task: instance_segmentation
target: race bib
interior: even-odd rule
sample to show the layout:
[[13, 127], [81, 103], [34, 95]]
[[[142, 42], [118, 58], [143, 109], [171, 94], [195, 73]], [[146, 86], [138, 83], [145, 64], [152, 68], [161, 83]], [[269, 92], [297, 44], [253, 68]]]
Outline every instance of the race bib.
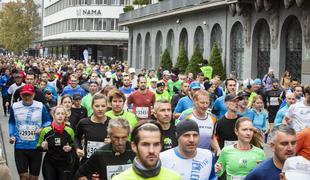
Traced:
[[128, 169], [133, 165], [131, 164], [126, 164], [124, 165], [115, 165], [107, 166], [107, 179], [110, 180], [114, 177], [113, 176], [117, 175]]
[[87, 158], [89, 158], [96, 150], [105, 145], [105, 143], [103, 142], [92, 141], [88, 141], [87, 144]]
[[279, 104], [279, 102], [278, 97], [270, 97], [270, 106], [278, 106]]
[[245, 177], [246, 176], [231, 176], [231, 180], [243, 180]]
[[35, 133], [37, 128], [36, 127], [35, 125], [21, 125], [19, 128], [19, 136], [21, 140], [26, 141], [34, 141], [36, 138], [36, 133]]
[[149, 108], [147, 107], [136, 107], [136, 115], [138, 118], [142, 118], [143, 119], [148, 118], [148, 116]]
[[238, 142], [236, 141], [224, 141], [224, 147], [236, 144]]

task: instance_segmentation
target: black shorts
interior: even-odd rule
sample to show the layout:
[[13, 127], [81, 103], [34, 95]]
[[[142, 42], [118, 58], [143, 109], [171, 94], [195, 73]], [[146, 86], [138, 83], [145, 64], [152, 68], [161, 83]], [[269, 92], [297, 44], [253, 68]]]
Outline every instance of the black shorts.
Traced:
[[[14, 156], [15, 154], [15, 163], [19, 174], [27, 173], [29, 172], [29, 174], [35, 176], [39, 176], [40, 172], [41, 165], [42, 161], [42, 152], [35, 150], [19, 149], [15, 149]], [[29, 171], [28, 170], [29, 168]]]

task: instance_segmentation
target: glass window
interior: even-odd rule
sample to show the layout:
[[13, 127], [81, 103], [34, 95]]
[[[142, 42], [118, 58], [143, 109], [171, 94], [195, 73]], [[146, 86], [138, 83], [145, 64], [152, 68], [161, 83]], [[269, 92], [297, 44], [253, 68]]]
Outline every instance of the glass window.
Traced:
[[78, 21], [78, 29], [79, 31], [84, 30], [83, 25], [83, 20], [85, 19], [79, 18]]
[[111, 5], [119, 5], [119, 0], [111, 0]]
[[85, 28], [83, 28], [87, 31], [90, 31], [92, 28], [93, 23], [93, 19], [89, 18], [85, 19], [85, 23], [84, 21], [85, 25], [84, 23]]
[[110, 30], [113, 31], [115, 30], [115, 19], [110, 19]]
[[107, 19], [102, 19], [102, 26], [103, 26], [102, 30], [107, 30]]
[[94, 30], [100, 31], [101, 29], [102, 31], [102, 19], [100, 19], [96, 18], [95, 21], [94, 26]]

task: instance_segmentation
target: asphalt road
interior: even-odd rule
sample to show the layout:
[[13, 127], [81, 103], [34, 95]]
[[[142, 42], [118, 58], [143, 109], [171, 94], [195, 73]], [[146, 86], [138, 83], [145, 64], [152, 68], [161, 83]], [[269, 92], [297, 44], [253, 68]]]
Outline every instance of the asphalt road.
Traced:
[[[19, 178], [16, 168], [14, 158], [14, 146], [9, 143], [8, 130], [8, 117], [4, 117], [3, 112], [2, 105], [0, 108], [0, 122], [3, 132], [5, 148], [8, 162], [8, 165], [11, 171], [12, 177], [13, 175], [13, 180], [18, 180]], [[268, 145], [266, 143], [264, 148], [266, 156], [266, 157], [270, 157], [272, 154], [272, 153]], [[40, 178], [38, 179], [43, 180], [42, 173], [41, 171]]]

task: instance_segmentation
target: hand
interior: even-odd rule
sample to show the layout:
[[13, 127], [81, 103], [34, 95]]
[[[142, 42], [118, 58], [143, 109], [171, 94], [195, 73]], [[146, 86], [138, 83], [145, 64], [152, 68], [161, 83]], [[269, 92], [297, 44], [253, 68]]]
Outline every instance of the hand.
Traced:
[[16, 139], [13, 135], [11, 138], [10, 136], [9, 142], [10, 144], [14, 144], [16, 140]]
[[66, 152], [68, 152], [72, 150], [72, 147], [67, 143], [64, 147], [63, 145], [63, 150]]
[[111, 141], [110, 137], [106, 137], [104, 140], [104, 143], [107, 144], [111, 143]]
[[215, 173], [217, 173], [221, 172], [223, 167], [221, 163], [217, 164], [215, 164]]
[[84, 150], [77, 148], [76, 151], [77, 156], [81, 158], [82, 157], [84, 156]]
[[47, 150], [48, 148], [48, 142], [47, 141], [43, 141], [41, 145], [41, 146], [43, 150]]
[[36, 130], [36, 134], [40, 134], [43, 129], [44, 128], [40, 128]]

